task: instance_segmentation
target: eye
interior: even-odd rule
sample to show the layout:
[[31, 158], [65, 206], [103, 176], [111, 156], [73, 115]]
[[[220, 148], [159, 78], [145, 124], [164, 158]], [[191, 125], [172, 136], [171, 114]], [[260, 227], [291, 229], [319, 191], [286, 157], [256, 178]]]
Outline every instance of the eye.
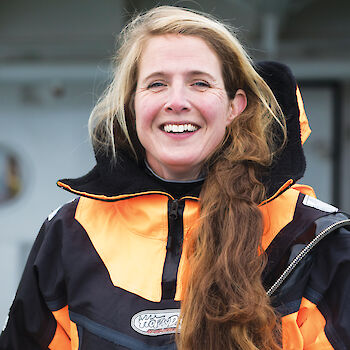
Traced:
[[147, 87], [147, 89], [156, 90], [158, 90], [166, 86], [166, 84], [162, 82], [158, 81], [150, 83]]
[[202, 91], [207, 89], [210, 88], [210, 84], [208, 82], [201, 80], [197, 81], [196, 81], [191, 85], [193, 86], [199, 90]]

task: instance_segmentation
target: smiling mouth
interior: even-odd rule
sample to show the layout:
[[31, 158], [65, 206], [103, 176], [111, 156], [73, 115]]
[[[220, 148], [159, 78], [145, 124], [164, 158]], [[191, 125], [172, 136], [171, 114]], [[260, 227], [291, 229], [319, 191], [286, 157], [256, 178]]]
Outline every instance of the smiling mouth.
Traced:
[[177, 133], [177, 134], [181, 133], [194, 132], [198, 130], [199, 128], [200, 127], [193, 124], [188, 123], [186, 124], [163, 124], [161, 128], [162, 128], [162, 130], [168, 133]]

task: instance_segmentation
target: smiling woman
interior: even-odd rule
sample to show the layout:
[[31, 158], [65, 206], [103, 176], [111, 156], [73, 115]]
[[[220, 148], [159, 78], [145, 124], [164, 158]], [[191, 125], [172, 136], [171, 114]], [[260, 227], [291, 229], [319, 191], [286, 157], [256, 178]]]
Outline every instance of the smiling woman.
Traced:
[[303, 176], [306, 167], [301, 142], [307, 138], [309, 131], [300, 93], [289, 68], [275, 62], [264, 62], [254, 66], [230, 28], [210, 16], [182, 8], [162, 6], [135, 17], [121, 33], [120, 46], [116, 55], [114, 78], [90, 115], [89, 128], [97, 162], [91, 172], [80, 178], [57, 181], [60, 187], [79, 196], [50, 215], [45, 222], [33, 247], [5, 329], [0, 339], [0, 350], [72, 349], [137, 350], [260, 350], [345, 349], [350, 347], [349, 262], [350, 233], [343, 227], [350, 224], [349, 217], [312, 197], [312, 189], [301, 185], [291, 186]]
[[138, 77], [135, 98], [136, 129], [138, 138], [146, 153], [146, 160], [154, 171], [163, 178], [170, 180], [192, 180], [198, 178], [204, 164], [223, 140], [226, 132], [226, 127], [231, 123], [233, 119], [243, 111], [246, 105], [246, 98], [244, 90], [238, 89], [233, 99], [229, 99], [225, 89], [219, 58], [203, 39], [193, 36], [185, 36], [172, 34], [150, 38], [143, 51], [138, 69]]

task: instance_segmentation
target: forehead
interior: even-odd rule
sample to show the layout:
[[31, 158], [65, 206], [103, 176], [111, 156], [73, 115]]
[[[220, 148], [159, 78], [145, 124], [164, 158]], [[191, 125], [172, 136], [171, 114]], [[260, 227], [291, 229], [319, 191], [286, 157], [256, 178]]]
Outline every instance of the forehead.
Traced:
[[221, 63], [215, 51], [200, 37], [190, 35], [168, 34], [164, 35], [154, 36], [147, 40], [143, 49], [139, 63], [139, 75], [146, 75], [154, 71], [173, 70], [178, 70], [207, 71], [212, 74], [221, 74]]

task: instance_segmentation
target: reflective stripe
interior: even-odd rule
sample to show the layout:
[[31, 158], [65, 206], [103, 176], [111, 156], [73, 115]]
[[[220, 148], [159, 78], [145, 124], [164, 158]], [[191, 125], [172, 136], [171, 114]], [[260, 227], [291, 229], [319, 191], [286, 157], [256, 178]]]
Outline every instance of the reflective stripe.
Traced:
[[306, 206], [312, 207], [317, 209], [323, 211], [331, 213], [339, 211], [337, 210], [339, 209], [335, 207], [316, 198], [311, 197], [307, 195], [306, 195], [303, 201], [303, 204]]

